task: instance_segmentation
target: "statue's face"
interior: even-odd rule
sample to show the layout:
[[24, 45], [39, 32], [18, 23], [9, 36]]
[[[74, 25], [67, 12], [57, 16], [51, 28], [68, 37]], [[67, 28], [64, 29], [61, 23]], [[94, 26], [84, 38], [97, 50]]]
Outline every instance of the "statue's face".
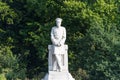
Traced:
[[57, 21], [56, 22], [56, 26], [59, 27], [61, 26], [61, 21], [59, 20]]

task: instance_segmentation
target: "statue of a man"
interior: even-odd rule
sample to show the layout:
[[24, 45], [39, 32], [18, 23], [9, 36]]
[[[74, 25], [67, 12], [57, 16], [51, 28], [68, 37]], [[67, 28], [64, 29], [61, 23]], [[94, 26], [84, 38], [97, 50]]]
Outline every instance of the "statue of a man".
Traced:
[[62, 19], [60, 18], [56, 18], [56, 26], [52, 27], [51, 34], [51, 39], [53, 46], [53, 55], [55, 56], [55, 60], [53, 64], [53, 70], [57, 70], [62, 71], [62, 53], [63, 55], [65, 50], [64, 49], [64, 45], [66, 38], [66, 29], [65, 28], [61, 26]]

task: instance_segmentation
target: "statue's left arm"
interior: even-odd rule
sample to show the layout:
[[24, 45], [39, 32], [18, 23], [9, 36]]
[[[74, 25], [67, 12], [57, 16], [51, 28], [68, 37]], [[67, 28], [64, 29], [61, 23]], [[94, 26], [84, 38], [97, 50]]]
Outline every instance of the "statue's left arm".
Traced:
[[63, 33], [61, 41], [60, 39], [60, 44], [63, 45], [64, 45], [66, 38], [66, 30], [63, 26]]

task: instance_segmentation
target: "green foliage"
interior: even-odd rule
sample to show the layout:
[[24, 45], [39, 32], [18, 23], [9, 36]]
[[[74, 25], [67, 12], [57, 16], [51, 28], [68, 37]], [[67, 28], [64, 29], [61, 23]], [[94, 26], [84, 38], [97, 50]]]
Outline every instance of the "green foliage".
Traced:
[[120, 54], [119, 56], [120, 48], [120, 15], [119, 17], [120, 11], [120, 0], [59, 0], [5, 0], [0, 0], [0, 56], [0, 78], [3, 77], [8, 80], [13, 79], [23, 79], [27, 76], [28, 78], [32, 78], [36, 79], [41, 78], [42, 72], [47, 72], [47, 58], [48, 52], [47, 48], [48, 44], [51, 44], [50, 39], [50, 33], [51, 27], [55, 25], [54, 20], [57, 16], [63, 18], [63, 23], [62, 25], [66, 27], [67, 31], [67, 40], [66, 42], [69, 46], [69, 66], [70, 70], [76, 79], [77, 80], [98, 80], [96, 79], [103, 80], [116, 80], [120, 79], [119, 74], [120, 76]]
[[0, 74], [0, 80], [7, 80], [5, 76], [5, 74]]
[[9, 7], [6, 3], [0, 2], [0, 7], [1, 5], [0, 10], [0, 14], [1, 12], [0, 16], [0, 20], [2, 24], [13, 24], [14, 22], [14, 20], [13, 19], [17, 16], [13, 10], [14, 9], [10, 9], [10, 5]]
[[[0, 65], [1, 69], [1, 73], [0, 71], [1, 75], [1, 77], [6, 77], [5, 76], [7, 77], [5, 78], [10, 80], [19, 78], [24, 79], [25, 77], [25, 70], [23, 69], [21, 69], [21, 71], [19, 66], [17, 57], [13, 55], [10, 47], [9, 46], [5, 46], [1, 45], [0, 48], [0, 63], [1, 67]], [[4, 76], [3, 75], [4, 73]]]
[[80, 68], [76, 71], [71, 72], [74, 74], [72, 74], [75, 79], [78, 80], [89, 80], [89, 76], [86, 72], [86, 71]]

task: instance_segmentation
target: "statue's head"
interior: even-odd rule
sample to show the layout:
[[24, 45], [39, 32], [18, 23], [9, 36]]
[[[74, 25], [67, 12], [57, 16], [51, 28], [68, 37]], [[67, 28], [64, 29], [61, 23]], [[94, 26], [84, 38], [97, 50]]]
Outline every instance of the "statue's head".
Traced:
[[62, 19], [60, 18], [56, 18], [55, 22], [56, 20], [56, 26], [59, 27], [61, 26]]

